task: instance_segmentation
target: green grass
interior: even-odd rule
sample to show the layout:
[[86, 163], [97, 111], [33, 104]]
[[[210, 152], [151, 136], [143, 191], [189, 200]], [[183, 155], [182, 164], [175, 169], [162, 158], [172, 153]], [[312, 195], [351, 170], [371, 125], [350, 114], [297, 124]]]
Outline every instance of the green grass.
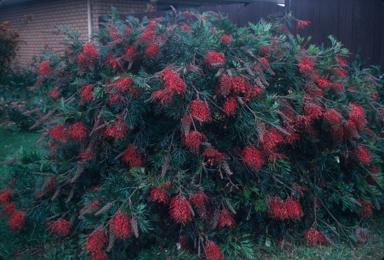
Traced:
[[[32, 145], [41, 137], [41, 133], [32, 132], [26, 131], [20, 131], [16, 132], [8, 129], [4, 126], [0, 126], [0, 162], [8, 160], [17, 155], [18, 151], [22, 148], [28, 150], [34, 151], [35, 150], [39, 150], [41, 147]], [[2, 188], [4, 179], [7, 175], [8, 169], [8, 165], [0, 165], [0, 188]]]

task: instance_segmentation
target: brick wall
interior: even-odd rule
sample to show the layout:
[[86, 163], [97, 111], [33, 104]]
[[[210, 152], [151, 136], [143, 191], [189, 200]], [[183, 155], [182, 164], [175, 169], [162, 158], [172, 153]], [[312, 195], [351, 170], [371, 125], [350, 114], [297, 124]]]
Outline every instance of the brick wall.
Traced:
[[72, 25], [71, 30], [81, 33], [81, 40], [86, 41], [88, 37], [87, 18], [87, 9], [86, 0], [38, 0], [19, 4], [4, 5], [0, 10], [0, 22], [9, 21], [14, 25], [27, 14], [33, 14], [33, 20], [26, 28], [21, 31], [19, 40], [26, 42], [26, 44], [20, 44], [20, 48], [17, 54], [16, 63], [22, 67], [27, 68], [31, 63], [33, 57], [40, 57], [45, 45], [52, 51], [59, 51], [64, 48], [59, 42], [63, 40], [63, 36], [44, 33], [44, 31], [54, 31], [54, 25], [63, 26]]

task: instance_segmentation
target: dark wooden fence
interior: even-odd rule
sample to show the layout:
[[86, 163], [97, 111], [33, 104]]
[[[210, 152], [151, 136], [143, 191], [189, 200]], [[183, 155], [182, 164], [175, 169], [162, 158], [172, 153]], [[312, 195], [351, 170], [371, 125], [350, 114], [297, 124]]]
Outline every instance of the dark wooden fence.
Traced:
[[313, 36], [310, 43], [319, 44], [324, 43], [328, 48], [331, 44], [328, 35], [333, 35], [337, 40], [342, 42], [347, 49], [352, 53], [351, 57], [352, 61], [360, 47], [361, 51], [360, 54], [362, 59], [368, 62], [368, 65], [379, 65], [384, 68], [384, 0], [286, 0], [286, 5], [287, 12], [292, 10], [292, 15], [301, 20], [308, 20], [312, 23], [300, 33], [293, 29], [294, 36], [298, 33], [302, 36]]

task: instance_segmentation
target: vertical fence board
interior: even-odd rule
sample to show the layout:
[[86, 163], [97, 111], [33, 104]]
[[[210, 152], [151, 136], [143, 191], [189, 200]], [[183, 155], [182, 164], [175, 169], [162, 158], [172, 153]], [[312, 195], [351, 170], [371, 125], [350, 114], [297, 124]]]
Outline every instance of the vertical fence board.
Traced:
[[343, 42], [344, 46], [348, 49], [353, 56], [356, 55], [358, 48], [360, 40], [361, 35], [360, 34], [359, 28], [360, 20], [360, 7], [359, 0], [351, 0], [352, 10], [352, 18], [353, 16], [352, 24], [350, 28], [352, 36], [352, 42], [350, 43]]
[[381, 53], [383, 50], [381, 48], [381, 41], [380, 32], [383, 30], [382, 27], [384, 23], [384, 13], [381, 13], [381, 6], [382, 6], [384, 2], [383, 1], [375, 0], [374, 3], [374, 8], [372, 31], [373, 29], [372, 36], [372, 41], [373, 39], [372, 48], [373, 51], [372, 56], [372, 64], [378, 64], [380, 63], [380, 59]]
[[[384, 69], [384, 33], [382, 27], [380, 31], [381, 33], [381, 45], [380, 50], [381, 48], [380, 62], [382, 63], [380, 63], [382, 67], [382, 72]], [[380, 13], [381, 17], [381, 21], [382, 21], [380, 25], [381, 27], [384, 23], [384, 16], [383, 18], [384, 10], [384, 2], [381, 2], [381, 9]], [[377, 37], [380, 37], [378, 34]], [[379, 34], [379, 32], [376, 33]]]

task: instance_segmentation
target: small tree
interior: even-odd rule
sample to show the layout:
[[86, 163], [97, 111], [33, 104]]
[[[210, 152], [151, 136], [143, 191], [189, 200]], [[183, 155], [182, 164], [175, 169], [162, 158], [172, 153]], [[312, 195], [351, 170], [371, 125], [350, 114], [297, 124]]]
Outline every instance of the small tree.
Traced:
[[[166, 18], [139, 21], [131, 16], [121, 23], [113, 9], [113, 15], [94, 38], [102, 44], [79, 42], [77, 34], [62, 32], [74, 42], [68, 42], [65, 54], [45, 61], [39, 67], [40, 80], [36, 88], [45, 82], [52, 82], [51, 102], [57, 106], [31, 128], [43, 123], [48, 127], [41, 138], [48, 141], [49, 157], [42, 159], [26, 155], [16, 164], [7, 189], [2, 191], [0, 198], [4, 214], [9, 216], [9, 225], [16, 232], [26, 232], [38, 223], [45, 224], [52, 234], [66, 236], [73, 233], [82, 235], [80, 245], [92, 259], [122, 258], [139, 259], [194, 259], [199, 256], [208, 259], [256, 259], [255, 242], [270, 244], [272, 240], [285, 242], [288, 237], [303, 237], [308, 245], [329, 244], [336, 235], [357, 241], [363, 236], [355, 231], [383, 202], [381, 167], [383, 108], [377, 95], [378, 80], [367, 71], [349, 70], [344, 58], [348, 52], [331, 35], [332, 47], [327, 49], [313, 45], [303, 50], [301, 38], [295, 39], [285, 27], [295, 19], [289, 16], [272, 22], [263, 21], [239, 29], [219, 14], [188, 12], [180, 14], [168, 13]], [[62, 119], [49, 122], [50, 117], [59, 113]]]

